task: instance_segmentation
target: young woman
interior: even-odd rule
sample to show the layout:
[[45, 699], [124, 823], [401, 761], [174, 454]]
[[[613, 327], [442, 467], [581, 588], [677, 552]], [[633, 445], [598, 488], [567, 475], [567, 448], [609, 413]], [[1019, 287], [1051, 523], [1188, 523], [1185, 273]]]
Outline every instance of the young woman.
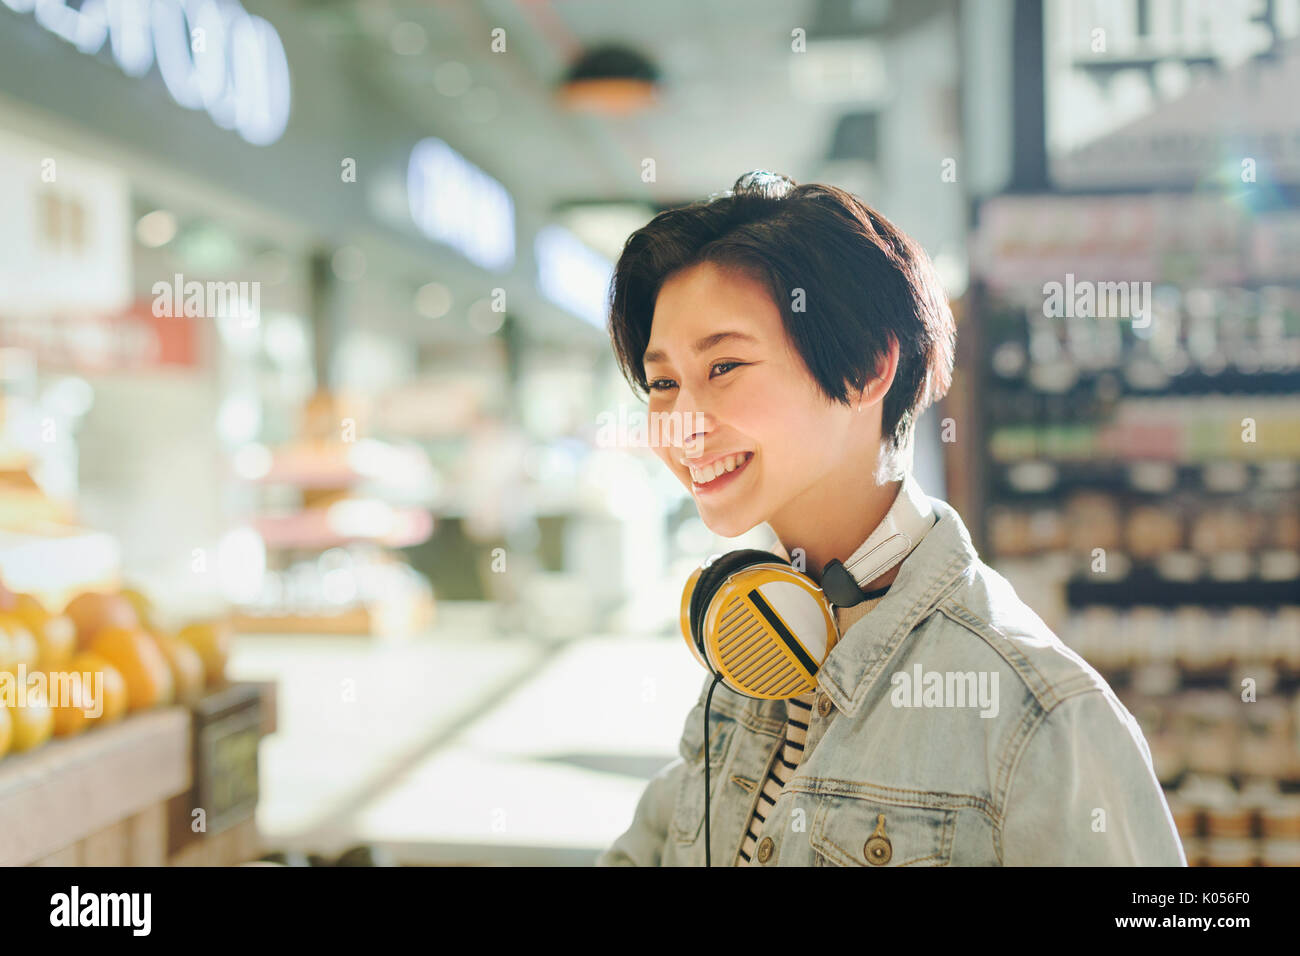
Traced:
[[950, 388], [955, 332], [952, 316], [925, 252], [881, 215], [841, 189], [754, 171], [711, 200], [660, 214], [629, 238], [614, 272], [610, 332], [620, 367], [674, 437], [655, 451], [695, 500], [703, 522], [719, 536], [735, 537], [766, 521], [780, 541], [773, 552], [733, 552], [692, 576], [683, 599], [683, 632], [692, 653], [710, 672], [684, 725], [679, 757], [650, 779], [627, 831], [597, 859], [598, 865], [699, 865], [830, 866], [1089, 864], [1187, 865], [1139, 725], [1096, 671], [1060, 641], [1003, 578], [982, 562], [957, 511], [920, 490], [910, 470], [914, 419]]

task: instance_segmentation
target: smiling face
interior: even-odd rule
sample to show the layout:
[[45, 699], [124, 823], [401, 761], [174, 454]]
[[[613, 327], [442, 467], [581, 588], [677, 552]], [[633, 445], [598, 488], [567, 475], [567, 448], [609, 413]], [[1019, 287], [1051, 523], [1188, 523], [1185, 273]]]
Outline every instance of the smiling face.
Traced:
[[[837, 496], [865, 481], [860, 469], [871, 466], [879, 450], [879, 402], [867, 401], [875, 415], [859, 413], [854, 402], [847, 406], [832, 401], [821, 392], [785, 330], [780, 312], [762, 283], [740, 272], [704, 262], [673, 274], [663, 285], [656, 300], [645, 364], [651, 416], [675, 413], [669, 420], [684, 422], [672, 445], [657, 444], [654, 451], [693, 496], [706, 527], [722, 537], [735, 537], [768, 520], [780, 536], [783, 527], [802, 528], [833, 514]], [[721, 468], [735, 467], [715, 476], [716, 468], [691, 471], [689, 465], [705, 465], [725, 455]]]

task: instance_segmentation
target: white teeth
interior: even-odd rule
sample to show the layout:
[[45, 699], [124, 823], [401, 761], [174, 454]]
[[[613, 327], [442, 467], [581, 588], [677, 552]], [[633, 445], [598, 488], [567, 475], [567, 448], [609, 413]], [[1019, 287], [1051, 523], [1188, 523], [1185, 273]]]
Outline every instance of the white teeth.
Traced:
[[726, 458], [702, 468], [688, 467], [693, 480], [697, 484], [706, 484], [725, 472], [730, 472], [735, 470], [747, 460], [749, 453], [740, 453]]

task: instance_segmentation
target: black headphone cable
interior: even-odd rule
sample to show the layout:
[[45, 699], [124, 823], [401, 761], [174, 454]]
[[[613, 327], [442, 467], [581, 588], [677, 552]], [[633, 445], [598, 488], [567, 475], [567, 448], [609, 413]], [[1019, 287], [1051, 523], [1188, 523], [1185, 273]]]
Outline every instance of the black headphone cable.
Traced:
[[[707, 694], [704, 718], [705, 809], [704, 825], [706, 846], [706, 867], [711, 867], [710, 782], [709, 714], [713, 692], [722, 679], [721, 673], [715, 672], [715, 679]], [[831, 603], [839, 607], [853, 606], [863, 601], [881, 597], [890, 590], [891, 584], [869, 592], [860, 589], [838, 561], [833, 561], [826, 567], [833, 577], [846, 578], [854, 585], [853, 589], [842, 583], [838, 586], [836, 597], [841, 600], [831, 600]]]

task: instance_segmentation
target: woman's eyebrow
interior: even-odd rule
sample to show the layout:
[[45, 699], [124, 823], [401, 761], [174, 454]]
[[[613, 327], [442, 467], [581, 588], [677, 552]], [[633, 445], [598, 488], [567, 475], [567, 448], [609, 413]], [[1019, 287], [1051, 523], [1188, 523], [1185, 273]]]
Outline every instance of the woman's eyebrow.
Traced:
[[[696, 342], [693, 348], [694, 353], [698, 354], [730, 338], [734, 338], [746, 341], [753, 344], [761, 344], [754, 336], [738, 331], [721, 331], [703, 337]], [[656, 349], [648, 349], [643, 356], [643, 363], [647, 364], [652, 362], [664, 360], [666, 356], [662, 350]]]

